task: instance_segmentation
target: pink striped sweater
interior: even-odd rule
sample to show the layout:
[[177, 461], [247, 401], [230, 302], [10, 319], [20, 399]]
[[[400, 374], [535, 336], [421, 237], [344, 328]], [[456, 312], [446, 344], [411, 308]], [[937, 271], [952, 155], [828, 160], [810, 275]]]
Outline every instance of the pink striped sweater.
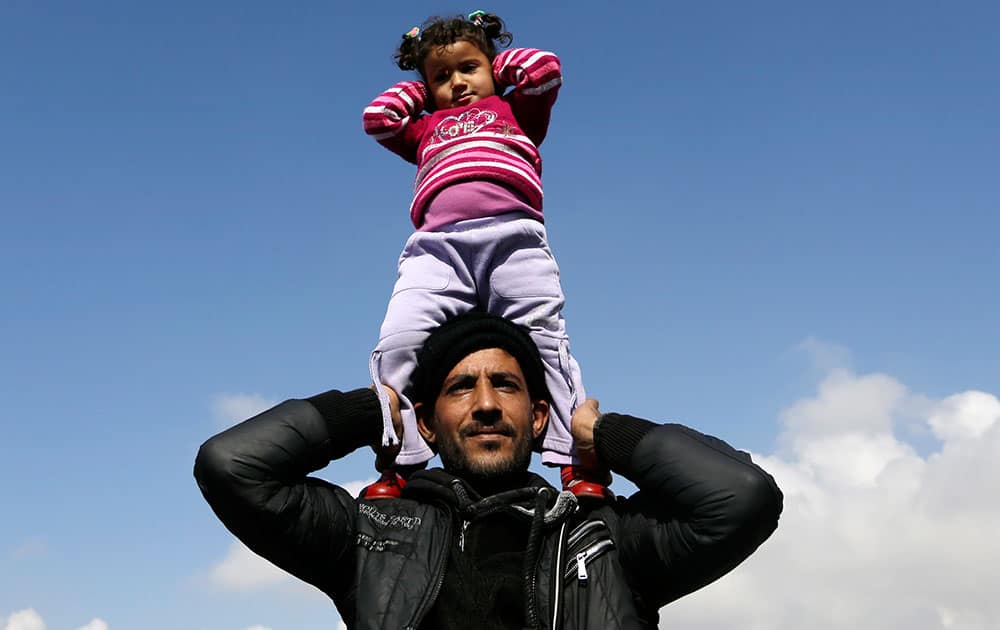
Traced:
[[514, 89], [502, 96], [491, 96], [466, 106], [441, 110], [426, 115], [423, 110], [430, 97], [423, 81], [409, 81], [398, 83], [375, 99], [363, 112], [364, 130], [384, 146], [418, 167], [410, 212], [413, 225], [419, 229], [424, 221], [424, 214], [430, 200], [445, 187], [458, 182], [480, 180], [493, 181], [510, 187], [519, 193], [540, 215], [542, 210], [541, 159], [538, 149], [546, 134], [551, 110], [562, 81], [560, 62], [554, 54], [534, 49], [516, 48], [500, 52], [493, 61], [493, 73], [499, 94], [510, 85]]

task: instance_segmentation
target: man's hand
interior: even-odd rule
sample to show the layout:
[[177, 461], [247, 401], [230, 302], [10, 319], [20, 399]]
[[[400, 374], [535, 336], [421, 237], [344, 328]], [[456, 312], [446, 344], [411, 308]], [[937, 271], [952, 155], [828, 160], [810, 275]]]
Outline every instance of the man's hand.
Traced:
[[[372, 445], [372, 449], [376, 455], [376, 460], [375, 465], [377, 470], [381, 471], [391, 466], [394, 462], [401, 448], [404, 430], [401, 416], [399, 396], [391, 387], [383, 384], [382, 387], [388, 396], [392, 421], [394, 430], [398, 439], [398, 443], [390, 446], [383, 446], [379, 443]], [[376, 389], [373, 384], [370, 389]]]
[[594, 424], [600, 415], [598, 399], [588, 398], [573, 412], [571, 423], [571, 431], [581, 466], [590, 470], [600, 470], [604, 467], [599, 463], [595, 448], [594, 433]]

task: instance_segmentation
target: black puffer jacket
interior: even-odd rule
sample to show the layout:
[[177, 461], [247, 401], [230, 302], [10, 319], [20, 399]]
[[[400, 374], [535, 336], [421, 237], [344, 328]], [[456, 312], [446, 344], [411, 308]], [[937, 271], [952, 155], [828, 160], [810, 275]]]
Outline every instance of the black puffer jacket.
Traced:
[[635, 483], [640, 492], [613, 502], [579, 507], [571, 495], [557, 492], [538, 476], [531, 476], [524, 488], [480, 499], [463, 482], [438, 469], [414, 474], [400, 500], [359, 501], [340, 488], [307, 475], [332, 460], [379, 439], [381, 420], [377, 399], [368, 389], [344, 393], [334, 391], [306, 400], [289, 400], [208, 440], [199, 452], [194, 471], [203, 494], [224, 524], [256, 553], [329, 594], [350, 629], [417, 629], [435, 603], [448, 565], [449, 552], [480, 528], [495, 527], [499, 518], [521, 518], [525, 524], [525, 620], [534, 628], [656, 628], [660, 607], [722, 576], [748, 556], [775, 530], [783, 499], [771, 476], [752, 463], [748, 455], [681, 425], [657, 425], [631, 416], [604, 414], [594, 434], [598, 455], [618, 473]]

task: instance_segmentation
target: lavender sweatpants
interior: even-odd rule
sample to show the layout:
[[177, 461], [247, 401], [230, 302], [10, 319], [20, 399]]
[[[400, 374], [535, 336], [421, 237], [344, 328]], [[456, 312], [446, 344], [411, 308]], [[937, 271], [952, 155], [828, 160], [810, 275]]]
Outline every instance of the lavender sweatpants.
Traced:
[[[585, 399], [579, 366], [570, 353], [569, 342], [561, 312], [564, 302], [557, 264], [547, 244], [544, 224], [517, 212], [495, 217], [464, 220], [432, 232], [415, 232], [408, 240], [399, 259], [398, 278], [380, 332], [380, 340], [371, 357], [370, 372], [375, 383], [384, 383], [399, 392], [404, 430], [403, 444], [395, 463], [405, 465], [424, 463], [433, 457], [433, 452], [419, 434], [407, 386], [415, 365], [416, 354], [431, 331], [450, 318], [478, 307], [526, 327], [540, 352], [552, 401], [548, 426], [542, 445], [542, 463], [561, 466], [574, 461], [570, 423], [573, 410]], [[396, 443], [385, 394], [380, 390], [384, 423], [383, 444]]]

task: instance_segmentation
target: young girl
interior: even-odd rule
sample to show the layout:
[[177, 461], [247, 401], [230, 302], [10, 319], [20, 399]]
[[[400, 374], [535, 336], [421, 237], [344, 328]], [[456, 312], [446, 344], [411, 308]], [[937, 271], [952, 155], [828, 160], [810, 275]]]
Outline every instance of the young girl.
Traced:
[[[418, 167], [410, 216], [417, 231], [408, 239], [399, 260], [399, 273], [369, 368], [382, 404], [384, 423], [383, 445], [399, 443], [391, 423], [387, 393], [377, 384], [385, 384], [399, 393], [404, 427], [403, 442], [395, 463], [399, 466], [422, 466], [434, 453], [419, 435], [407, 388], [417, 353], [431, 330], [455, 315], [479, 308], [527, 328], [539, 349], [546, 371], [546, 384], [551, 397], [550, 421], [542, 446], [542, 463], [562, 467], [563, 485], [581, 496], [609, 496], [606, 486], [590, 481], [574, 463], [570, 423], [573, 410], [585, 397], [578, 365], [571, 355], [561, 310], [564, 302], [558, 268], [547, 243], [542, 210], [541, 159], [537, 148], [545, 138], [551, 110], [562, 81], [559, 59], [549, 51], [516, 48], [497, 53], [497, 44], [508, 46], [512, 39], [498, 16], [477, 10], [466, 18], [435, 18], [405, 34], [394, 59], [402, 70], [417, 70], [423, 80], [398, 82], [364, 109], [364, 130], [379, 143]], [[365, 497], [394, 496], [401, 481], [393, 471], [383, 471], [382, 480], [366, 490]]]

